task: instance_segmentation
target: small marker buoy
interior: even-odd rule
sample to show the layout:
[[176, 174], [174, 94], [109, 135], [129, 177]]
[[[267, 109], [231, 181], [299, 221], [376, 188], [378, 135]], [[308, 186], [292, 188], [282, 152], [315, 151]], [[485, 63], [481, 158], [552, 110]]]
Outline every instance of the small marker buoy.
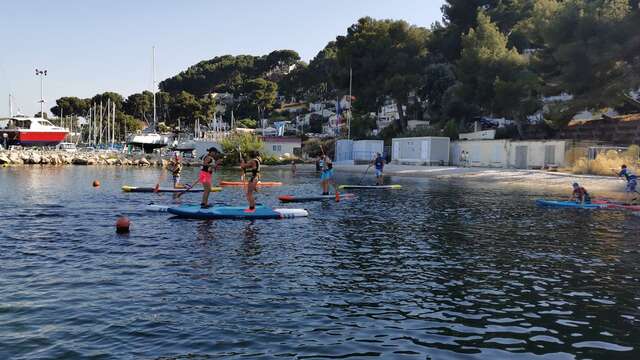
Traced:
[[93, 187], [100, 187], [100, 181], [98, 180], [94, 180], [92, 184]]
[[116, 224], [116, 232], [120, 234], [129, 233], [130, 221], [127, 217], [123, 216], [122, 216], [117, 219]]

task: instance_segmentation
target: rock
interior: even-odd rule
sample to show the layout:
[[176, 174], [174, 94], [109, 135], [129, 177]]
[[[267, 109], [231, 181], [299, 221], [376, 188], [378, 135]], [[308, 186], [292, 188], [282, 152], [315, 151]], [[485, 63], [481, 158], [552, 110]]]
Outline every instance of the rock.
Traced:
[[119, 159], [111, 158], [106, 160], [107, 165], [114, 166], [112, 165], [116, 165], [116, 164], [118, 160]]
[[26, 163], [29, 164], [40, 164], [42, 158], [39, 154], [35, 153], [31, 153], [28, 157]]
[[8, 155], [4, 154], [0, 154], [0, 164], [11, 164], [12, 162]]
[[87, 165], [96, 165], [98, 162], [99, 161], [95, 158], [90, 158], [88, 159], [87, 160]]
[[150, 166], [150, 162], [145, 158], [144, 157], [142, 158], [138, 161], [138, 165], [143, 166]]
[[58, 165], [62, 163], [60, 156], [56, 154], [52, 154], [50, 157], [51, 164]]
[[51, 162], [51, 161], [48, 155], [44, 155], [40, 157], [42, 158], [41, 159], [39, 163], [42, 164], [50, 164]]
[[88, 163], [87, 159], [82, 158], [78, 157], [72, 159], [71, 163], [75, 165], [88, 165]]
[[11, 162], [15, 164], [18, 163], [22, 164], [23, 162], [21, 155], [22, 154], [20, 154], [16, 152], [10, 152], [8, 156], [8, 157], [11, 161]]

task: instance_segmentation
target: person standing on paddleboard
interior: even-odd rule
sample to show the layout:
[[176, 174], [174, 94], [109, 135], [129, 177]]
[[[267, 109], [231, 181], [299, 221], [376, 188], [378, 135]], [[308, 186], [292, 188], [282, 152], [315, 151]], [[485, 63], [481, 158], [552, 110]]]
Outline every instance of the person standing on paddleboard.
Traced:
[[591, 203], [591, 199], [590, 195], [587, 190], [583, 187], [582, 187], [577, 183], [573, 183], [573, 189], [572, 200], [578, 202], [576, 203], [589, 204]]
[[258, 151], [251, 151], [250, 154], [251, 160], [244, 162], [243, 156], [240, 156], [241, 166], [244, 176], [245, 180], [248, 180], [247, 184], [246, 193], [246, 197], [249, 204], [249, 208], [245, 212], [251, 212], [255, 211], [256, 202], [254, 194], [256, 191], [260, 175], [260, 157]]
[[208, 202], [209, 195], [212, 187], [212, 174], [216, 167], [216, 154], [218, 154], [218, 150], [212, 146], [211, 148], [207, 149], [207, 154], [203, 158], [203, 162], [199, 176], [199, 181], [203, 184], [204, 191], [201, 204], [201, 208], [209, 208], [210, 206]]
[[633, 193], [637, 193], [637, 175], [636, 175], [629, 171], [626, 165], [622, 165], [621, 167], [621, 171], [618, 173], [618, 177], [623, 177], [626, 179], [627, 183], [625, 190], [629, 195], [630, 197]]
[[180, 182], [182, 167], [181, 159], [180, 158], [177, 152], [176, 152], [171, 164], [171, 170], [173, 178], [173, 188], [177, 188], [181, 187]]
[[333, 169], [333, 165], [331, 159], [326, 155], [321, 155], [319, 163], [321, 170], [321, 177], [320, 175], [322, 190], [323, 191], [322, 195], [329, 195], [329, 183], [334, 182], [335, 186], [335, 181], [333, 181], [334, 170]]
[[376, 185], [380, 186], [383, 185], [383, 171], [385, 163], [384, 159], [380, 153], [376, 153], [376, 156], [372, 163], [375, 167], [376, 183]]

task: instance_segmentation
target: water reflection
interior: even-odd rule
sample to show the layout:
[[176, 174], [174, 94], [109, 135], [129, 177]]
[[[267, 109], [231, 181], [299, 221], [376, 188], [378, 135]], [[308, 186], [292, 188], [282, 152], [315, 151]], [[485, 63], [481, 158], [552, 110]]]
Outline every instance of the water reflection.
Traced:
[[[148, 202], [171, 203], [171, 195], [121, 193], [120, 185], [154, 183], [158, 178], [157, 169], [109, 169], [70, 167], [48, 172], [33, 168], [0, 171], [0, 239], [0, 284], [0, 353], [2, 358], [84, 358], [106, 353], [120, 358], [230, 358], [361, 358], [508, 359], [635, 358], [640, 342], [640, 253], [637, 247], [640, 219], [620, 212], [557, 211], [535, 207], [532, 200], [545, 190], [536, 187], [535, 193], [513, 192], [486, 184], [395, 179], [404, 182], [403, 191], [359, 192], [357, 200], [303, 204], [312, 214], [308, 219], [273, 221], [190, 221], [142, 211]], [[260, 201], [274, 207], [278, 193], [315, 194], [319, 189], [316, 178], [282, 173], [289, 186], [261, 190]], [[116, 214], [128, 215], [134, 224], [127, 239], [115, 235], [113, 225]], [[214, 200], [234, 205], [245, 204], [241, 189], [224, 189]], [[181, 202], [198, 203], [199, 194], [185, 194]], [[104, 186], [93, 190], [91, 180], [100, 179]], [[279, 172], [265, 173], [270, 181], [279, 178]], [[341, 183], [357, 182], [359, 178], [340, 178]], [[232, 179], [237, 172], [222, 175]]]

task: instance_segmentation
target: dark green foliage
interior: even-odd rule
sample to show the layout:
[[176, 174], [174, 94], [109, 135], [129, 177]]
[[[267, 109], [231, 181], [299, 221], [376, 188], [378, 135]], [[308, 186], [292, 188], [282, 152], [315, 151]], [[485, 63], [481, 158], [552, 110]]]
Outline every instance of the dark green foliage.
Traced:
[[[417, 90], [422, 84], [422, 72], [427, 63], [427, 43], [430, 33], [427, 29], [411, 25], [403, 21], [377, 20], [367, 17], [361, 19], [349, 28], [346, 36], [339, 36], [336, 41], [338, 60], [344, 69], [352, 68], [353, 72], [353, 87], [357, 90], [358, 100], [363, 108], [372, 111], [376, 111], [378, 106], [385, 97], [390, 96], [395, 100], [400, 110], [402, 106], [407, 104], [410, 93]], [[400, 124], [402, 128], [407, 124], [403, 111], [399, 111], [400, 115]], [[343, 83], [348, 83], [348, 79], [344, 79]]]
[[50, 109], [52, 113], [56, 116], [66, 116], [71, 115], [78, 116], [82, 116], [86, 115], [90, 105], [88, 99], [82, 99], [75, 97], [63, 97], [55, 101], [57, 105]]
[[[368, 137], [376, 125], [370, 113], [378, 111], [384, 101], [393, 99], [399, 109], [407, 107], [406, 114], [400, 110], [401, 121], [383, 130], [380, 136], [386, 140], [393, 136], [406, 134], [406, 118], [430, 120], [435, 130], [454, 138], [458, 131], [465, 131], [476, 116], [503, 116], [516, 121], [520, 136], [526, 127], [528, 116], [544, 109], [545, 122], [555, 129], [563, 127], [577, 111], [610, 107], [623, 111], [637, 111], [637, 103], [629, 101], [628, 92], [640, 88], [640, 17], [639, 0], [446, 0], [443, 8], [443, 21], [427, 29], [396, 20], [380, 20], [364, 17], [348, 28], [346, 33], [330, 42], [306, 65], [293, 50], [278, 50], [264, 56], [226, 55], [197, 63], [179, 74], [161, 82], [156, 98], [157, 119], [172, 127], [179, 121], [190, 127], [196, 119], [207, 121], [215, 115], [216, 102], [206, 94], [225, 92], [233, 94], [233, 101], [226, 104], [226, 119], [232, 110], [238, 119], [276, 119], [272, 110], [291, 100], [321, 101], [338, 98], [349, 93], [349, 74], [353, 70], [353, 94], [356, 98], [351, 128], [354, 139]], [[54, 114], [84, 116], [92, 104], [106, 104], [107, 99], [116, 104], [118, 121], [122, 124], [140, 120], [150, 122], [152, 111], [152, 93], [131, 94], [125, 101], [119, 94], [108, 92], [86, 99], [62, 97], [51, 110]], [[573, 101], [542, 107], [541, 98], [566, 92], [575, 96]], [[314, 116], [305, 131], [320, 133], [325, 119]], [[280, 116], [291, 119], [292, 115], [282, 112]], [[280, 104], [279, 95], [287, 99]], [[254, 125], [248, 120], [242, 125]]]
[[238, 123], [238, 127], [245, 128], [255, 129], [257, 126], [257, 121], [252, 119], [246, 118], [245, 119], [239, 120]]

